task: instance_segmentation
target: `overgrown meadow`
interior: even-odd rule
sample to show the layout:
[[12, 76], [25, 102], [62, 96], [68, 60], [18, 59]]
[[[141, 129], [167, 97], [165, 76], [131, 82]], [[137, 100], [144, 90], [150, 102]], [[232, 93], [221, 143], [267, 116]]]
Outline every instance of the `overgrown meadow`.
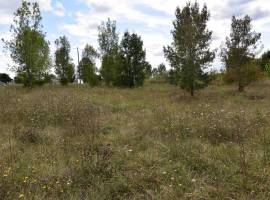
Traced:
[[270, 199], [270, 134], [269, 130], [270, 82], [265, 81], [249, 86], [245, 93], [239, 94], [233, 86], [211, 86], [207, 89], [198, 93], [193, 98], [177, 87], [164, 84], [148, 83], [142, 88], [131, 89], [103, 88], [92, 88], [86, 85], [62, 86], [47, 86], [30, 90], [19, 86], [0, 87], [0, 199], [96, 199], [100, 200], [135, 199], [171, 200], [176, 199]]

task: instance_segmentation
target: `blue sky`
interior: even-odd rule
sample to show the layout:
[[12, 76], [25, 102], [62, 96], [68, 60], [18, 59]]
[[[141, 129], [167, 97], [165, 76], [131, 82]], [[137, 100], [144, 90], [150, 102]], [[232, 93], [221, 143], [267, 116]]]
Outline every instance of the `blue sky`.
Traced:
[[[76, 55], [76, 47], [83, 49], [86, 43], [91, 44], [97, 48], [97, 26], [109, 17], [117, 21], [118, 29], [120, 35], [127, 30], [138, 33], [142, 37], [147, 54], [147, 60], [155, 67], [160, 63], [165, 61], [162, 50], [164, 46], [171, 43], [171, 37], [170, 32], [172, 28], [172, 20], [174, 20], [174, 11], [177, 6], [184, 7], [186, 0], [91, 0], [38, 0], [42, 11], [44, 30], [47, 34], [47, 38], [51, 43], [51, 50], [52, 56], [55, 49], [54, 44], [55, 39], [65, 34], [70, 40], [72, 47], [72, 55], [75, 64], [77, 62]], [[214, 32], [214, 36], [212, 44], [212, 48], [219, 48], [230, 30], [231, 15], [242, 16], [248, 13], [253, 19], [253, 25], [255, 30], [262, 33], [262, 41], [265, 50], [270, 48], [270, 0], [225, 0], [221, 1], [213, 0], [197, 0], [201, 6], [206, 3], [211, 13], [211, 17], [209, 23], [209, 29]], [[21, 0], [0, 0], [0, 37], [6, 39], [10, 38], [9, 27], [12, 22], [12, 13], [20, 6]], [[7, 72], [13, 74], [9, 70], [8, 65], [12, 65], [12, 61], [2, 50], [2, 42], [0, 45], [0, 72]], [[217, 58], [212, 67], [215, 68], [220, 68], [219, 58]]]

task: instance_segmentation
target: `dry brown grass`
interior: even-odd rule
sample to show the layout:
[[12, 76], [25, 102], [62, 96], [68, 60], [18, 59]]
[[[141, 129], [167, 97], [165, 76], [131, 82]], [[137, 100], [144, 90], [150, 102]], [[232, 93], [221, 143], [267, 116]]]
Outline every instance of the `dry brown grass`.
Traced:
[[111, 88], [92, 88], [85, 86], [49, 86], [29, 90], [19, 87], [10, 87], [0, 88], [0, 191], [0, 199], [148, 199], [270, 199], [270, 184], [270, 135], [269, 131], [270, 81], [251, 85], [244, 94], [238, 94], [232, 86], [212, 86], [200, 92], [193, 99], [176, 87], [160, 84], [148, 84], [144, 87], [132, 90]]

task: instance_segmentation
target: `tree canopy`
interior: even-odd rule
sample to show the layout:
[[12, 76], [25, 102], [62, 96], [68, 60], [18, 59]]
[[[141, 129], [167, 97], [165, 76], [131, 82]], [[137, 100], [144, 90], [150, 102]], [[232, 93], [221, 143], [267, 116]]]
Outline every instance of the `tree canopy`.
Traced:
[[270, 50], [269, 50], [265, 52], [264, 52], [261, 57], [260, 62], [260, 66], [262, 71], [267, 71], [267, 67], [270, 63]]
[[177, 73], [179, 78], [178, 84], [184, 89], [186, 89], [193, 96], [195, 90], [200, 89], [208, 85], [208, 77], [205, 71], [209, 63], [213, 61], [215, 54], [210, 48], [210, 44], [212, 37], [212, 31], [208, 31], [207, 25], [210, 15], [206, 5], [200, 10], [198, 2], [194, 3], [195, 4], [187, 3], [186, 5], [182, 10], [178, 7], [175, 13], [176, 19], [173, 23], [174, 28], [172, 31], [173, 41], [171, 46], [165, 47], [164, 50], [165, 56], [170, 63], [174, 73]]
[[42, 18], [38, 3], [33, 3], [22, 1], [22, 5], [14, 14], [14, 23], [11, 25], [10, 30], [12, 34], [12, 37], [10, 41], [4, 41], [7, 49], [10, 51], [10, 55], [16, 65], [13, 68], [16, 73], [21, 75], [23, 84], [28, 87], [33, 87], [34, 84], [43, 80], [45, 75], [48, 71], [50, 67], [49, 46], [49, 42], [45, 40], [45, 34], [42, 30], [43, 27], [41, 23]]
[[4, 73], [0, 73], [0, 82], [2, 82], [6, 84], [11, 82], [12, 80], [8, 74]]
[[231, 30], [230, 36], [226, 38], [226, 43], [222, 50], [221, 55], [226, 68], [226, 78], [231, 82], [235, 82], [238, 84], [238, 88], [239, 92], [244, 91], [244, 87], [256, 79], [258, 72], [259, 68], [255, 61], [256, 51], [258, 47], [261, 36], [261, 34], [257, 33], [252, 30], [251, 19], [247, 14], [245, 17], [241, 18], [232, 17]]
[[134, 33], [130, 34], [127, 30], [127, 32], [125, 32], [121, 42], [120, 49], [123, 60], [122, 63], [122, 67], [118, 69], [118, 75], [120, 75], [121, 82], [119, 83], [122, 85], [128, 86], [128, 87], [132, 88], [136, 86], [140, 86], [143, 85], [145, 77], [145, 73], [147, 69], [148, 65], [145, 59], [146, 57], [146, 53], [144, 49], [143, 48], [143, 42], [141, 38], [141, 37]]
[[79, 64], [78, 69], [80, 77], [80, 79], [82, 79], [84, 83], [88, 83], [89, 85], [94, 86], [98, 84], [99, 78], [97, 74], [96, 61], [96, 60], [98, 57], [99, 56], [96, 50], [92, 46], [87, 44], [84, 49], [82, 53], [82, 58]]
[[61, 84], [66, 85], [66, 84], [74, 82], [75, 78], [75, 68], [73, 63], [71, 62], [72, 60], [70, 56], [70, 48], [71, 50], [70, 44], [67, 37], [65, 36], [63, 36], [61, 37], [55, 41], [56, 48], [55, 55], [55, 72], [58, 76], [59, 80], [60, 80]]
[[99, 49], [101, 57], [102, 62], [100, 72], [102, 77], [106, 84], [107, 85], [112, 85], [115, 80], [114, 81], [115, 75], [115, 68], [116, 68], [118, 64], [119, 52], [119, 34], [117, 33], [116, 22], [117, 21], [111, 21], [109, 18], [107, 22], [102, 22], [102, 23], [98, 28], [98, 37]]

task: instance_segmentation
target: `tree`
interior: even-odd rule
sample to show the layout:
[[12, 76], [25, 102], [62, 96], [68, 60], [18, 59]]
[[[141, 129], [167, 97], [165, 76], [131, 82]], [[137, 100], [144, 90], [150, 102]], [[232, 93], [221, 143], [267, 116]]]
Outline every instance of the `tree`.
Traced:
[[144, 49], [143, 48], [143, 43], [142, 39], [138, 35], [134, 33], [130, 34], [129, 32], [125, 32], [122, 40], [120, 48], [121, 48], [122, 62], [121, 68], [118, 68], [118, 74], [121, 81], [117, 83], [119, 83], [124, 86], [127, 86], [131, 88], [143, 85], [145, 77], [145, 72], [148, 66], [148, 64], [145, 60], [146, 54]]
[[172, 45], [164, 48], [164, 52], [165, 56], [170, 63], [175, 73], [178, 73], [179, 80], [178, 84], [184, 89], [190, 92], [191, 96], [193, 96], [195, 90], [203, 88], [207, 86], [208, 82], [208, 78], [207, 74], [205, 70], [208, 64], [214, 60], [215, 54], [214, 52], [210, 50], [210, 44], [212, 37], [212, 31], [207, 30], [207, 23], [209, 19], [210, 15], [205, 4], [201, 11], [197, 2], [193, 4], [187, 2], [186, 6], [181, 10], [178, 6], [175, 13], [176, 19], [173, 23], [174, 28], [172, 31], [173, 40]]
[[270, 77], [270, 62], [268, 63], [267, 63], [265, 67], [265, 71], [268, 77]]
[[2, 82], [6, 84], [11, 82], [12, 80], [8, 74], [4, 73], [0, 73], [0, 82]]
[[17, 84], [23, 84], [23, 80], [26, 78], [22, 75], [24, 74], [17, 73], [17, 74], [14, 78], [14, 82]]
[[115, 68], [117, 67], [118, 63], [117, 63], [119, 56], [119, 35], [116, 31], [116, 22], [109, 19], [106, 23], [104, 21], [98, 28], [98, 39], [99, 47], [102, 63], [100, 72], [102, 77], [107, 85], [109, 85], [113, 84], [115, 77]]
[[49, 74], [45, 74], [44, 81], [44, 83], [48, 84], [52, 84], [54, 82], [52, 81], [56, 79], [56, 76], [53, 74], [47, 73]]
[[166, 78], [168, 78], [168, 82], [173, 85], [177, 85], [175, 86], [179, 85], [180, 79], [179, 75], [182, 74], [178, 71], [175, 70], [177, 69], [170, 69], [168, 73], [168, 77]]
[[264, 52], [261, 57], [260, 62], [260, 64], [261, 70], [265, 72], [266, 70], [267, 72], [267, 66], [270, 62], [270, 50], [269, 50], [265, 52]]
[[164, 75], [166, 72], [166, 67], [164, 63], [162, 63], [158, 66], [157, 70], [159, 75]]
[[158, 74], [158, 69], [157, 68], [153, 68], [151, 73], [153, 77], [157, 76]]
[[244, 87], [256, 79], [258, 72], [258, 67], [255, 61], [256, 50], [258, 47], [259, 41], [261, 37], [261, 34], [256, 32], [252, 31], [251, 18], [247, 16], [237, 19], [234, 15], [232, 18], [231, 30], [230, 37], [227, 37], [225, 47], [222, 48], [221, 56], [226, 68], [226, 79], [237, 83], [239, 92], [244, 92]]
[[97, 71], [95, 60], [98, 58], [98, 54], [96, 50], [90, 45], [87, 44], [84, 49], [82, 55], [82, 59], [79, 64], [78, 71], [79, 69], [80, 79], [82, 79], [84, 83], [88, 83], [89, 85], [94, 86], [98, 84], [98, 77], [96, 73]]
[[143, 65], [145, 66], [145, 74], [146, 78], [150, 78], [152, 75], [152, 67], [150, 63], [146, 61], [145, 62]]
[[55, 57], [55, 72], [60, 80], [61, 84], [66, 85], [66, 84], [74, 82], [75, 78], [75, 72], [74, 68], [75, 68], [71, 61], [72, 61], [70, 55], [70, 44], [66, 36], [63, 36], [61, 37], [55, 41], [56, 46]]
[[49, 42], [45, 40], [45, 34], [42, 30], [43, 26], [41, 24], [42, 19], [41, 14], [38, 3], [30, 3], [23, 0], [21, 7], [15, 12], [14, 17], [14, 23], [11, 27], [10, 30], [12, 34], [12, 37], [10, 41], [4, 41], [6, 48], [10, 51], [10, 55], [16, 65], [13, 67], [15, 72], [19, 74], [23, 74], [23, 78], [22, 81], [24, 85], [31, 88], [37, 82], [42, 80], [49, 69], [50, 65], [49, 48]]
[[168, 74], [166, 70], [166, 67], [164, 63], [162, 63], [158, 65], [156, 69], [155, 67], [152, 71], [152, 74], [153, 78], [157, 79], [155, 80], [164, 81], [162, 82], [166, 81], [167, 77], [168, 79]]

